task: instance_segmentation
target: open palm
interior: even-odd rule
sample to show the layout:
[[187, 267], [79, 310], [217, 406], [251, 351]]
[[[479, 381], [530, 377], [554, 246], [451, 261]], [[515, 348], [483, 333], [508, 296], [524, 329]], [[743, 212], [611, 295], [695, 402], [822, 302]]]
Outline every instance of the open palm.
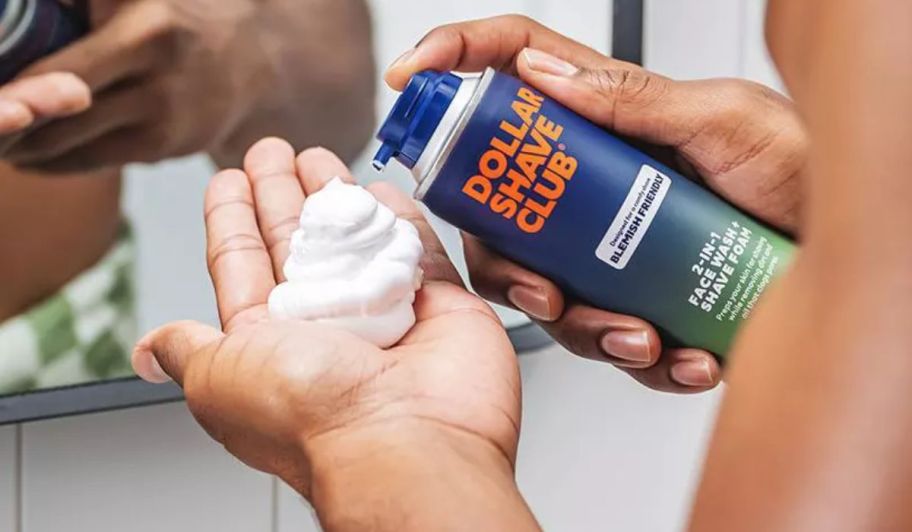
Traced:
[[266, 305], [269, 292], [283, 279], [282, 270], [304, 198], [336, 176], [352, 182], [351, 174], [340, 160], [324, 149], [311, 149], [296, 157], [288, 143], [269, 138], [255, 145], [247, 155], [244, 171], [232, 170], [220, 173], [211, 182], [205, 203], [209, 269], [216, 292], [223, 331], [193, 322], [173, 323], [149, 334], [137, 346], [133, 362], [139, 374], [153, 381], [162, 371], [184, 388], [191, 411], [208, 432], [231, 452], [253, 467], [280, 476], [303, 494], [309, 492], [313, 454], [344, 438], [370, 438], [382, 434], [404, 434], [414, 430], [445, 431], [483, 440], [512, 466], [515, 460], [520, 414], [520, 384], [517, 360], [499, 320], [487, 304], [467, 291], [437, 238], [412, 200], [389, 185], [379, 184], [369, 188], [375, 196], [418, 228], [426, 251], [422, 263], [426, 281], [415, 302], [417, 324], [397, 346], [384, 351], [347, 332], [309, 322], [271, 320]]

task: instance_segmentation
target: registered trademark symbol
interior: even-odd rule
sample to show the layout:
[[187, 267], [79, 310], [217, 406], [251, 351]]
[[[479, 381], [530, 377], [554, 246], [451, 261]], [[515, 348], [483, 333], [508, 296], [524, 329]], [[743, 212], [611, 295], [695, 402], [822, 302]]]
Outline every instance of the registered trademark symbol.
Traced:
[[562, 143], [558, 146], [561, 152], [566, 150], [566, 145]]

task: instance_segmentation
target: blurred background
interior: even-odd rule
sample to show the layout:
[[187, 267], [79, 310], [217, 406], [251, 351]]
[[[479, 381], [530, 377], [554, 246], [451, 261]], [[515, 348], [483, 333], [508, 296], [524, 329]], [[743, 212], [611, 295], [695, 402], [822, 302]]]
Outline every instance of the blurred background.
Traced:
[[[180, 403], [176, 404], [5, 427], [0, 427], [0, 531], [25, 532], [128, 530], [139, 532], [169, 530], [282, 532], [316, 530], [310, 510], [297, 496], [274, 479], [247, 469], [209, 441]], [[518, 474], [520, 485], [545, 530], [585, 530], [662, 531], [682, 529], [720, 393], [689, 397], [665, 396], [643, 388], [609, 366], [580, 360], [554, 347], [522, 356], [525, 405]], [[137, 296], [141, 332], [175, 319], [217, 320], [203, 255], [202, 196], [213, 167], [206, 157], [192, 157], [156, 165], [128, 168], [125, 207], [134, 224], [139, 251]], [[675, 78], [744, 76], [779, 88], [762, 41], [764, 0], [646, 0], [644, 66]], [[555, 29], [604, 52], [610, 52], [612, 6], [609, 0], [463, 0], [459, 2], [429, 2], [422, 0], [372, 0], [377, 61], [381, 68], [417, 41], [431, 27], [446, 22], [512, 12], [528, 14]], [[377, 178], [366, 164], [376, 145], [371, 144], [354, 169], [364, 182]], [[378, 82], [378, 113], [384, 115], [396, 96]], [[384, 177], [410, 189], [412, 180], [394, 164]], [[441, 227], [448, 245], [458, 253], [458, 240], [453, 232]], [[522, 317], [505, 313], [507, 324], [522, 324]]]

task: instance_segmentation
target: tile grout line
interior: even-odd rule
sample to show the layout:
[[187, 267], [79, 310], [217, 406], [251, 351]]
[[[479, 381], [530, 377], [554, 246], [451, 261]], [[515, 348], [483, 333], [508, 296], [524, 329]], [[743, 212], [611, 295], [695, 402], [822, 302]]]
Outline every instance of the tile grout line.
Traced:
[[14, 479], [14, 506], [13, 510], [14, 514], [13, 519], [14, 530], [17, 532], [24, 532], [23, 525], [23, 463], [23, 429], [21, 424], [16, 424], [14, 431], [14, 470], [13, 475]]
[[271, 479], [270, 489], [271, 489], [271, 514], [272, 519], [271, 528], [271, 532], [279, 532], [279, 500], [278, 502], [279, 493], [278, 478], [274, 476]]

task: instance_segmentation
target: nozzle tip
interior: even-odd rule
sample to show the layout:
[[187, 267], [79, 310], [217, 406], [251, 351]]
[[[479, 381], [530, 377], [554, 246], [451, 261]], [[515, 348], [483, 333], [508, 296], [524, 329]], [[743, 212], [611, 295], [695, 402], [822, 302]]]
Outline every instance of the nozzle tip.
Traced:
[[382, 171], [390, 160], [392, 158], [396, 155], [396, 148], [392, 145], [390, 143], [384, 142], [380, 147], [372, 162], [372, 166], [378, 171]]

